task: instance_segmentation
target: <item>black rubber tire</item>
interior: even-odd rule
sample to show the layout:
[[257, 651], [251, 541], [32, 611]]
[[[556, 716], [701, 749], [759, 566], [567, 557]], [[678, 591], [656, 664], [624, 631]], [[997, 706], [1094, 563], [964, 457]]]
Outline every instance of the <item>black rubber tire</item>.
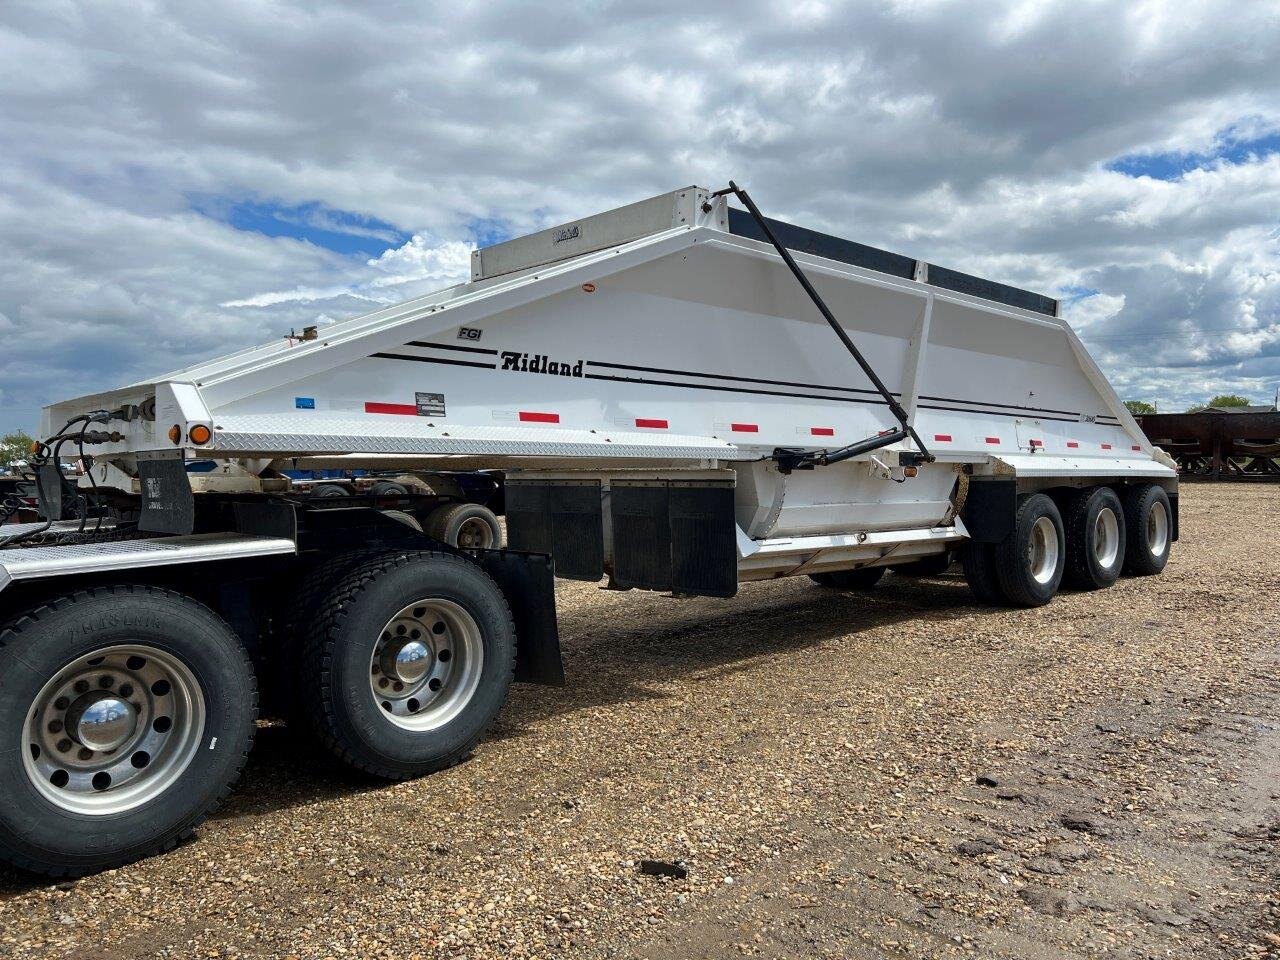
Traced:
[[[1125, 493], [1123, 504], [1126, 533], [1126, 545], [1124, 573], [1131, 576], [1148, 576], [1160, 574], [1168, 562], [1172, 541], [1172, 514], [1168, 496], [1162, 488], [1153, 484], [1145, 484], [1130, 488]], [[1163, 507], [1166, 524], [1166, 533], [1162, 550], [1154, 552], [1150, 547], [1147, 534], [1148, 520], [1157, 503]]]
[[944, 574], [950, 567], [952, 562], [950, 552], [945, 552], [938, 554], [927, 556], [911, 562], [895, 565], [889, 568], [896, 574], [905, 576], [926, 577], [935, 577]]
[[479, 519], [489, 527], [492, 540], [485, 549], [497, 549], [502, 547], [502, 532], [496, 515], [486, 507], [473, 503], [449, 503], [440, 506], [430, 514], [424, 528], [427, 535], [433, 539], [451, 546], [466, 549], [459, 541], [460, 533], [464, 525], [469, 521]]
[[307, 630], [321, 601], [331, 592], [338, 580], [391, 554], [386, 547], [360, 549], [328, 556], [307, 566], [296, 580], [278, 610], [273, 623], [274, 647], [267, 659], [264, 700], [268, 700], [273, 714], [284, 720], [291, 731], [310, 734], [310, 728], [299, 706], [298, 688], [301, 680], [297, 666], [303, 654]]
[[370, 495], [376, 497], [398, 497], [407, 496], [409, 492], [407, 488], [402, 484], [398, 482], [385, 480], [374, 483], [369, 490]]
[[[1067, 555], [1064, 583], [1076, 589], [1091, 590], [1108, 588], [1119, 578], [1125, 559], [1126, 539], [1126, 523], [1120, 499], [1110, 487], [1101, 486], [1076, 492], [1068, 502], [1064, 519]], [[1097, 523], [1100, 513], [1105, 510], [1113, 511], [1117, 528], [1118, 549], [1115, 559], [1109, 567], [1103, 567], [1096, 557]]]
[[994, 553], [994, 544], [966, 541], [960, 551], [960, 559], [966, 580], [975, 599], [979, 604], [991, 606], [1003, 605], [1007, 602], [996, 575]]
[[311, 490], [310, 497], [314, 499], [322, 499], [346, 497], [351, 495], [351, 491], [346, 487], [339, 484], [329, 483], [321, 483], [314, 486]]
[[815, 583], [828, 588], [847, 590], [870, 590], [877, 584], [884, 575], [887, 568], [880, 566], [813, 574], [809, 576]]
[[155, 586], [118, 585], [97, 587], [58, 597], [17, 617], [0, 630], [0, 729], [18, 732], [45, 682], [64, 666], [92, 651], [123, 642], [152, 645], [178, 658], [193, 672], [207, 702], [203, 744], [166, 792], [145, 805], [106, 819], [60, 810], [34, 790], [22, 759], [25, 746], [0, 752], [0, 859], [24, 870], [53, 877], [78, 876], [111, 868], [169, 850], [193, 834], [199, 824], [227, 797], [241, 772], [252, 744], [257, 711], [257, 692], [252, 666], [244, 648], [229, 626], [209, 608], [185, 595]]
[[[465, 759], [489, 728], [505, 700], [514, 673], [516, 642], [512, 614], [499, 588], [478, 566], [462, 557], [431, 551], [409, 551], [379, 558], [339, 578], [309, 623], [302, 648], [299, 691], [300, 706], [321, 744], [337, 759], [356, 770], [384, 779], [401, 780], [444, 769]], [[466, 609], [479, 627], [484, 654], [479, 685], [462, 711], [444, 726], [425, 733], [407, 730], [390, 722], [369, 689], [369, 665], [382, 628], [402, 607], [428, 596], [451, 600]]]
[[[1004, 598], [1008, 604], [1018, 607], [1035, 607], [1047, 604], [1059, 590], [1065, 566], [1066, 555], [1064, 530], [1061, 515], [1054, 501], [1042, 492], [1023, 495], [1018, 502], [1013, 532], [995, 547], [994, 554], [996, 575]], [[1032, 574], [1031, 557], [1033, 531], [1037, 522], [1043, 518], [1050, 519], [1057, 537], [1057, 556], [1055, 568], [1049, 580], [1044, 583], [1037, 581]]]

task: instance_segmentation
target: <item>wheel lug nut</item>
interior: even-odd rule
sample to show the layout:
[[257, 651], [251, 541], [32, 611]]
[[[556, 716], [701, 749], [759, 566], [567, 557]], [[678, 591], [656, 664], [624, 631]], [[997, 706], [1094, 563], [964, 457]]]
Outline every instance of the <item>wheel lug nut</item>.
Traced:
[[57, 749], [61, 752], [66, 752], [70, 750], [72, 746], [72, 740], [64, 738], [57, 743]]
[[93, 758], [93, 751], [82, 747], [78, 753], [78, 758], [83, 761], [87, 761]]
[[114, 685], [114, 678], [108, 675], [101, 676], [98, 682], [98, 686], [103, 689], [108, 689]]
[[120, 686], [119, 690], [119, 694], [123, 697], [127, 698], [131, 696], [133, 692], [132, 684], [126, 683]]
[[51, 733], [58, 733], [62, 732], [64, 726], [62, 720], [53, 720], [48, 725], [48, 731]]
[[75, 682], [74, 687], [75, 692], [82, 694], [88, 691], [89, 687], [88, 681], [82, 679]]
[[64, 696], [56, 699], [54, 705], [57, 710], [65, 710], [71, 704], [68, 698]]

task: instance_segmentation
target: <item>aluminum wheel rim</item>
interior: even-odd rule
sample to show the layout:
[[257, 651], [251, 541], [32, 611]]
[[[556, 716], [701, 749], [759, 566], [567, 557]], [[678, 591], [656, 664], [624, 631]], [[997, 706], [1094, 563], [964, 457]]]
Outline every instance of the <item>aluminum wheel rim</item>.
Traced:
[[1094, 552], [1098, 564], [1104, 569], [1110, 569], [1116, 562], [1119, 552], [1119, 522], [1114, 510], [1108, 507], [1102, 507], [1095, 521]]
[[1059, 542], [1057, 530], [1051, 519], [1047, 517], [1040, 517], [1033, 526], [1031, 537], [1031, 549], [1030, 553], [1031, 573], [1034, 580], [1041, 584], [1046, 584], [1052, 581], [1057, 568], [1059, 551]]
[[1147, 519], [1146, 532], [1148, 548], [1153, 556], [1161, 556], [1167, 547], [1168, 537], [1168, 515], [1164, 503], [1158, 500], [1153, 503]]
[[486, 549], [493, 545], [493, 532], [488, 523], [482, 517], [472, 517], [464, 521], [461, 525], [458, 532], [458, 544], [459, 548]]
[[118, 815], [146, 804], [171, 787], [191, 763], [203, 735], [206, 718], [205, 698], [192, 670], [171, 654], [144, 644], [120, 644], [82, 655], [51, 678], [38, 694], [24, 724], [22, 757], [29, 780], [43, 797], [62, 810], [90, 816]]
[[424, 598], [404, 607], [382, 628], [370, 664], [370, 691], [389, 720], [401, 728], [420, 732], [436, 729], [450, 722], [467, 706], [479, 685], [484, 655], [482, 635], [476, 619], [461, 605], [441, 598]]

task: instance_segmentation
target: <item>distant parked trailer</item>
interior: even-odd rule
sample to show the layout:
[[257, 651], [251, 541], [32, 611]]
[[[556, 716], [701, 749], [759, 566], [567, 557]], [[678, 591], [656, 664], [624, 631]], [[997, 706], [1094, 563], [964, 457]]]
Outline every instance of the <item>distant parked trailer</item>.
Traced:
[[1237, 412], [1221, 409], [1211, 409], [1193, 413], [1140, 415], [1137, 420], [1151, 443], [1163, 449], [1177, 461], [1181, 476], [1206, 479], [1253, 480], [1280, 481], [1280, 411]]

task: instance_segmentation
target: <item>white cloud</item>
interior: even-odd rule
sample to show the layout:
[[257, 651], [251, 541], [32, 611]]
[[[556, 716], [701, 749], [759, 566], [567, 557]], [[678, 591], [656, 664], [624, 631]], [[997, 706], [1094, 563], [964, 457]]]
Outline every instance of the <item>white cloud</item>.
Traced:
[[[464, 279], [477, 231], [530, 229], [686, 184], [741, 180], [772, 214], [1048, 293], [1076, 292], [1068, 312], [1123, 391], [1183, 404], [1226, 388], [1269, 397], [1280, 374], [1277, 226], [1280, 221], [1280, 158], [1211, 161], [1174, 183], [1135, 178], [1105, 169], [1114, 158], [1176, 152], [1210, 158], [1230, 145], [1280, 130], [1280, 37], [1274, 4], [1042, 3], [844, 5], [816, 2], [615, 3], [347, 4], [324, 0], [193, 5], [175, 0], [8, 0], [0, 10], [0, 269], [1, 427], [32, 426], [40, 403], [149, 374]], [[297, 211], [304, 225], [397, 242], [383, 224], [414, 238], [371, 259], [340, 255], [301, 241], [238, 230], [192, 209], [194, 197], [275, 202]]]

